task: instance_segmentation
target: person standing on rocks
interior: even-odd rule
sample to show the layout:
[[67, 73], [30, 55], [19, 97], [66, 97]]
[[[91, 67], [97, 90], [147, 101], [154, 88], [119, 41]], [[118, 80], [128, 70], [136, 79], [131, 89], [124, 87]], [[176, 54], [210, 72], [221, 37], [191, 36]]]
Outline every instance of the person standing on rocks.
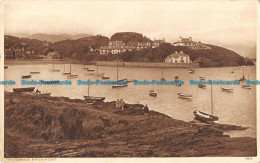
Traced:
[[149, 118], [149, 109], [147, 105], [145, 105], [144, 108], [144, 113], [146, 116], [147, 114]]

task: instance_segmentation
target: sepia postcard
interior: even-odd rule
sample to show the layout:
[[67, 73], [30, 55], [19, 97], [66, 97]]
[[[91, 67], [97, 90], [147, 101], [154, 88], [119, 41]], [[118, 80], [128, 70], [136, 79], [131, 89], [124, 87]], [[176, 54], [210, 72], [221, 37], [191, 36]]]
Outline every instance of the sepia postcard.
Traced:
[[259, 163], [258, 135], [259, 123], [259, 79], [259, 52], [256, 47], [259, 46], [259, 0], [209, 0], [173, 0], [169, 1], [145, 0], [123, 0], [96, 1], [88, 0], [2, 0], [0, 4], [0, 46], [1, 69], [0, 77], [1, 135], [0, 143], [1, 161], [6, 163], [17, 162], [148, 162], [248, 162]]

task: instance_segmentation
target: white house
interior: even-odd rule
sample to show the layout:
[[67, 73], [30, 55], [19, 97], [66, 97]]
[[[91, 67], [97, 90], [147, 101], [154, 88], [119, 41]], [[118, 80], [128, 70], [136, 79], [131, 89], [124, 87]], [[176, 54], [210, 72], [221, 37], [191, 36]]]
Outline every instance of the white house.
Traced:
[[196, 46], [197, 42], [193, 41], [192, 42], [192, 37], [186, 38], [184, 38], [180, 37], [179, 41], [173, 43], [174, 46], [186, 46], [191, 47]]
[[176, 50], [176, 52], [168, 56], [164, 59], [164, 62], [169, 63], [190, 63], [190, 56], [184, 53], [182, 52], [184, 51], [177, 52]]

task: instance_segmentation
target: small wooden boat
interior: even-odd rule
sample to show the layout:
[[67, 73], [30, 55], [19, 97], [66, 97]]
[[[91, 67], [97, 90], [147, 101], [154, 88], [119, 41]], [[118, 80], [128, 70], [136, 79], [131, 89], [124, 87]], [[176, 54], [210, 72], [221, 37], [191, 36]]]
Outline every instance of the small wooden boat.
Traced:
[[13, 92], [30, 92], [34, 91], [35, 87], [29, 87], [25, 88], [13, 88]]
[[78, 78], [78, 75], [73, 75], [71, 74], [67, 76], [67, 80], [68, 79]]
[[212, 83], [211, 86], [211, 114], [205, 113], [201, 111], [196, 110], [192, 113], [195, 115], [195, 119], [196, 119], [202, 122], [207, 123], [218, 123], [218, 119], [219, 119], [218, 117], [213, 115], [213, 96], [212, 87]]
[[156, 97], [157, 96], [157, 92], [153, 90], [150, 90], [150, 91], [149, 95], [153, 97]]
[[102, 76], [102, 79], [110, 79], [110, 77], [108, 77]]
[[252, 88], [251, 85], [242, 85], [242, 88], [247, 89], [251, 89]]
[[206, 85], [202, 84], [198, 84], [198, 87], [201, 88], [206, 88]]
[[230, 92], [234, 91], [232, 90], [234, 89], [230, 88], [221, 87], [222, 91]]
[[192, 74], [196, 71], [194, 69], [190, 69], [189, 72], [191, 74]]
[[52, 70], [52, 72], [60, 72], [60, 70], [56, 69], [57, 70]]
[[31, 78], [32, 75], [23, 75], [22, 78], [23, 79]]
[[167, 80], [163, 77], [162, 76], [161, 81], [165, 81]]
[[195, 115], [195, 119], [196, 119], [202, 122], [209, 123], [218, 123], [218, 117], [216, 116], [211, 115], [197, 110], [192, 113]]
[[113, 88], [117, 88], [126, 87], [128, 85], [126, 84], [116, 84], [111, 87]]
[[87, 71], [91, 72], [95, 71], [92, 69], [87, 69]]
[[193, 96], [189, 94], [178, 93], [178, 96], [191, 97]]
[[30, 74], [40, 74], [40, 72], [30, 72]]
[[84, 96], [85, 100], [89, 101], [93, 101], [100, 102], [106, 99], [104, 98], [106, 97], [100, 97], [88, 96]]
[[4, 69], [7, 69], [8, 67], [9, 66], [4, 66]]
[[179, 96], [177, 97], [183, 99], [187, 99], [191, 100], [192, 98], [193, 97], [185, 96]]
[[62, 73], [62, 75], [71, 75], [71, 73], [69, 72], [66, 72]]

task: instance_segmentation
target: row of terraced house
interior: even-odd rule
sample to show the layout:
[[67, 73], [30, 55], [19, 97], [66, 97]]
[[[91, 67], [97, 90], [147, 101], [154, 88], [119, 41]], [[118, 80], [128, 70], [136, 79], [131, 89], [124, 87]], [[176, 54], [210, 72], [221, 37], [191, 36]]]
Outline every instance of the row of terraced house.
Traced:
[[124, 52], [128, 51], [132, 51], [136, 50], [139, 51], [148, 48], [155, 48], [160, 46], [160, 44], [165, 43], [165, 39], [161, 39], [163, 40], [155, 40], [151, 42], [131, 42], [125, 43], [121, 41], [110, 41], [108, 45], [106, 46], [101, 46], [101, 48], [99, 50], [100, 54], [115, 54]]

